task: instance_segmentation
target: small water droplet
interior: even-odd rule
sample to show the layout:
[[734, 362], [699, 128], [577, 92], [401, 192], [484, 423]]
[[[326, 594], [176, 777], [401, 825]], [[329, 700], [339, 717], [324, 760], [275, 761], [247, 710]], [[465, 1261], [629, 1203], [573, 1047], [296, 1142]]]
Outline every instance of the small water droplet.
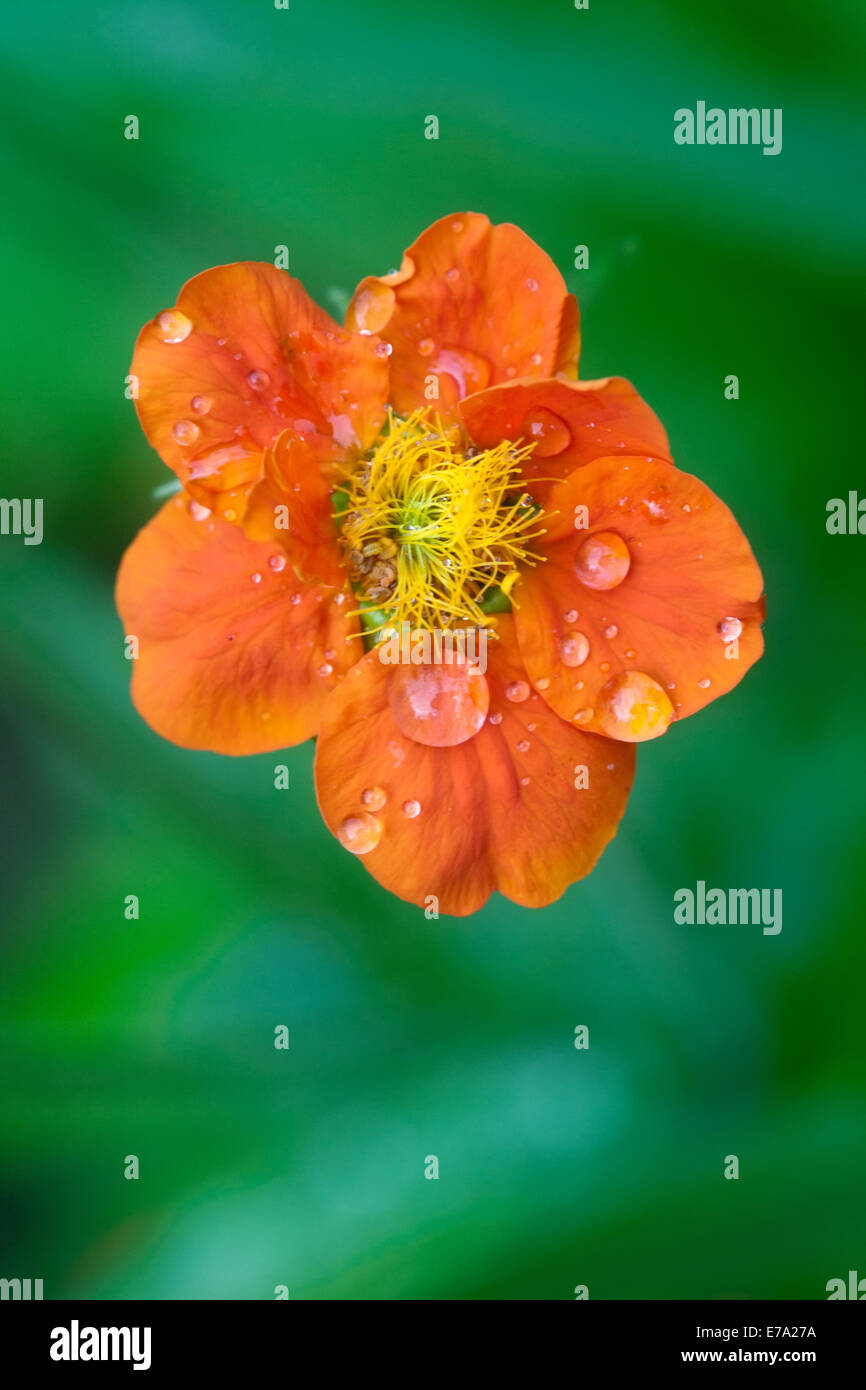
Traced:
[[528, 786], [531, 781], [530, 777], [526, 776], [520, 778], [520, 786]]
[[365, 809], [370, 812], [375, 812], [383, 809], [387, 801], [387, 795], [384, 789], [380, 786], [376, 785], [365, 789], [362, 793], [361, 798], [362, 803]]
[[581, 666], [587, 659], [590, 649], [590, 644], [586, 635], [578, 630], [563, 635], [558, 644], [559, 656], [565, 666], [572, 668]]
[[421, 806], [417, 800], [410, 799], [403, 803], [402, 809], [404, 814], [411, 819], [415, 818], [420, 814]]
[[535, 684], [536, 690], [545, 691], [550, 687], [550, 678], [545, 676], [536, 681]]
[[532, 366], [541, 366], [543, 359], [540, 353], [536, 352], [531, 355], [529, 361]]
[[172, 430], [173, 437], [177, 443], [184, 446], [188, 446], [195, 442], [199, 435], [199, 427], [193, 422], [189, 420], [180, 420], [173, 425]]
[[451, 267], [445, 274], [445, 279], [450, 283], [454, 283], [459, 279], [460, 273], [459, 269], [455, 267]]
[[501, 712], [494, 712], [489, 715], [489, 723], [495, 726], [501, 724], [503, 716]]
[[381, 839], [382, 829], [380, 822], [372, 815], [366, 812], [346, 817], [337, 828], [337, 837], [345, 849], [354, 854], [361, 855], [368, 853], [376, 847]]
[[427, 337], [421, 339], [418, 344], [418, 353], [422, 356], [428, 356], [432, 354], [435, 346], [433, 339]]
[[196, 395], [192, 397], [190, 404], [193, 411], [200, 415], [206, 415], [212, 409], [212, 401], [210, 397], [203, 395]]
[[329, 662], [323, 662], [318, 669], [318, 675], [323, 678], [330, 676], [333, 672], [333, 665]]
[[267, 372], [259, 369], [255, 369], [250, 371], [247, 377], [247, 381], [251, 388], [255, 390], [264, 390], [270, 383], [270, 378]]
[[529, 697], [530, 691], [530, 685], [524, 680], [517, 680], [508, 684], [505, 691], [506, 698], [513, 703], [522, 703]]
[[726, 617], [718, 623], [717, 630], [720, 636], [726, 641], [738, 639], [742, 633], [743, 627], [741, 620], [735, 617]]
[[211, 510], [193, 499], [188, 503], [188, 511], [193, 520], [199, 522], [208, 518], [211, 514]]
[[255, 572], [250, 575], [251, 581], [255, 584], [260, 584], [262, 580], [262, 576], [260, 572]]
[[635, 659], [637, 656], [636, 650], [632, 649], [628, 649], [625, 654], [626, 659], [631, 660]]
[[580, 725], [584, 725], [590, 722], [594, 715], [594, 709], [589, 705], [578, 710], [573, 717], [573, 721]]
[[563, 615], [564, 621], [568, 623], [573, 623], [577, 621], [579, 617], [579, 612], [575, 609], [569, 609]]
[[599, 669], [602, 673], [606, 673], [610, 671], [611, 667], [611, 663], [607, 661], [600, 663]]
[[280, 554], [275, 554], [269, 557], [268, 562], [269, 568], [276, 572], [280, 572], [286, 567], [286, 557]]
[[530, 277], [525, 280], [526, 288], [533, 293], [537, 291], [539, 287], [538, 281], [531, 277]]
[[618, 627], [614, 624], [612, 624], [604, 630], [604, 637], [612, 640], [618, 635]]
[[193, 327], [192, 322], [187, 316], [177, 309], [170, 309], [161, 312], [157, 318], [156, 323], [159, 336], [164, 343], [171, 344], [180, 343], [188, 337]]
[[236, 520], [236, 511], [230, 507], [223, 510], [223, 517], [227, 522], [231, 523]]
[[703, 689], [709, 688], [711, 684], [710, 678], [703, 678], [698, 681], [698, 686]]
[[392, 354], [393, 348], [391, 343], [383, 340], [376, 344], [374, 351], [378, 357], [387, 359]]
[[461, 220], [454, 220], [451, 225], [451, 229], [455, 234], [459, 234], [463, 229], [464, 225]]

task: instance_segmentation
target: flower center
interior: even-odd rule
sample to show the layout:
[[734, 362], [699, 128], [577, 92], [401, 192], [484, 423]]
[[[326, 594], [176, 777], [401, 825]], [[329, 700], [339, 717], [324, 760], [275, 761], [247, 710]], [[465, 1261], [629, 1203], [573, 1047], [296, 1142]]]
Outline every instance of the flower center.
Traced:
[[522, 490], [521, 466], [535, 446], [503, 442], [490, 450], [476, 451], [458, 427], [448, 427], [421, 408], [403, 419], [390, 414], [385, 432], [365, 463], [347, 481], [342, 537], [351, 582], [361, 599], [385, 615], [380, 626], [407, 622], [414, 628], [446, 628], [467, 623], [485, 627], [489, 621], [483, 607], [497, 589], [507, 596], [518, 575], [519, 566], [537, 560], [528, 543], [543, 532], [539, 512], [530, 495]]

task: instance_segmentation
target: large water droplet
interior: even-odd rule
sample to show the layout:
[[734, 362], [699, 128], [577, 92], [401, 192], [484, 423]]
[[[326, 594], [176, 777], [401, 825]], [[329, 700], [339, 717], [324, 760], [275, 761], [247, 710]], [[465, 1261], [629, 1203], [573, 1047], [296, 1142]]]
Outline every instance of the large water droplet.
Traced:
[[639, 671], [625, 671], [611, 678], [602, 689], [599, 705], [598, 720], [604, 733], [621, 741], [638, 742], [658, 737], [666, 731], [674, 713], [671, 702], [660, 684], [647, 674]]
[[569, 667], [579, 667], [586, 661], [590, 650], [590, 644], [586, 635], [578, 631], [573, 631], [563, 635], [558, 644], [559, 654], [563, 664]]
[[630, 568], [631, 558], [626, 542], [616, 532], [602, 531], [587, 536], [576, 550], [574, 566], [578, 579], [589, 588], [602, 591], [613, 589], [624, 580]]
[[357, 855], [363, 855], [374, 849], [381, 839], [382, 829], [380, 822], [372, 815], [366, 812], [346, 817], [337, 828], [337, 837], [344, 848]]
[[388, 683], [388, 695], [390, 707], [400, 731], [415, 742], [432, 747], [449, 747], [464, 743], [480, 730], [487, 716], [489, 705], [489, 688], [486, 678], [477, 666], [471, 665], [459, 650], [444, 654], [449, 658], [442, 663], [416, 667], [404, 665], [392, 669]]
[[193, 326], [192, 322], [187, 316], [177, 309], [170, 309], [161, 312], [157, 317], [156, 324], [159, 336], [164, 343], [173, 344], [182, 342], [189, 336]]
[[548, 409], [539, 407], [526, 417], [522, 431], [523, 436], [536, 444], [532, 457], [543, 458], [556, 456], [565, 450], [571, 442], [571, 432], [563, 419]]
[[436, 372], [443, 372], [452, 377], [456, 384], [461, 397], [485, 389], [489, 383], [492, 373], [491, 365], [487, 359], [466, 349], [445, 348], [440, 350], [433, 365]]
[[367, 334], [377, 334], [390, 317], [395, 298], [393, 290], [386, 286], [373, 282], [362, 289], [355, 300], [352, 311], [358, 331]]

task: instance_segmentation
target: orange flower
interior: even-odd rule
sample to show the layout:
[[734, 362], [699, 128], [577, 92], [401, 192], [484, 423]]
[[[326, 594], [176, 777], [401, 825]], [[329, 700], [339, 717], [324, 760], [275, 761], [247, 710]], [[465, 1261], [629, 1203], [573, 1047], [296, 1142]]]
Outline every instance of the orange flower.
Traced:
[[242, 263], [203, 272], [140, 333], [132, 366], [144, 433], [183, 485], [125, 552], [116, 599], [128, 634], [139, 638], [131, 692], [138, 711], [159, 734], [185, 747], [234, 754], [265, 753], [318, 735], [315, 784], [327, 826], [385, 887], [411, 901], [459, 916], [477, 910], [495, 889], [527, 907], [548, 904], [593, 867], [622, 817], [633, 775], [635, 747], [733, 687], [762, 652], [762, 579], [748, 544], [727, 508], [703, 484], [674, 466], [664, 428], [628, 382], [618, 378], [577, 381], [578, 306], [549, 257], [516, 227], [461, 213], [435, 222], [407, 251], [399, 271], [361, 281], [342, 329], [311, 301], [297, 281], [268, 264]]

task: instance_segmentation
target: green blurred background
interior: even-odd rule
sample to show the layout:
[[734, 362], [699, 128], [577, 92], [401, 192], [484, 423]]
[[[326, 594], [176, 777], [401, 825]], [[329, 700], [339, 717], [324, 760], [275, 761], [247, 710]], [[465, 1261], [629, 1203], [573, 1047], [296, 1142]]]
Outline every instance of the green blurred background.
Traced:
[[[2, 44], [2, 495], [44, 497], [44, 544], [0, 537], [3, 762], [2, 887], [2, 1276], [43, 1277], [46, 1297], [272, 1298], [275, 1284], [312, 1299], [568, 1299], [584, 1283], [593, 1298], [825, 1297], [826, 1280], [866, 1266], [864, 959], [862, 538], [826, 535], [826, 500], [865, 485], [861, 447], [847, 420], [863, 389], [863, 76], [866, 16], [861, 4], [595, 0], [581, 13], [568, 0], [290, 3], [46, 3], [6, 15]], [[496, 897], [473, 919], [432, 921], [386, 894], [326, 832], [314, 807], [310, 745], [289, 752], [291, 791], [273, 790], [274, 755], [239, 761], [182, 751], [158, 740], [133, 712], [111, 584], [118, 560], [169, 475], [144, 440], [123, 387], [136, 332], [200, 268], [290, 248], [292, 270], [329, 309], [367, 272], [383, 273], [430, 220], [463, 208], [518, 223], [551, 253], [582, 302], [582, 376], [627, 375], [665, 419], [677, 459], [730, 503], [762, 562], [768, 594], [767, 655], [733, 694], [644, 749], [625, 825], [593, 876], [534, 914]], [[697, 102], [784, 108], [784, 149], [675, 147], [673, 110]], [[695, 883], [784, 889], [784, 931], [674, 925], [672, 893]], [[274, 1051], [275, 1025], [290, 1026], [291, 1050]], [[575, 244], [590, 246], [590, 269], [572, 269]], [[139, 1155], [141, 1179], [123, 1179], [124, 1155]], [[723, 1180], [726, 1154], [739, 1155], [740, 1181]], [[740, 401], [723, 399], [726, 374], [740, 376]], [[140, 117], [139, 142], [122, 138], [125, 115]], [[128, 893], [141, 896], [140, 921], [123, 918]], [[440, 1181], [424, 1180], [425, 1155], [439, 1156]], [[440, 116], [439, 142], [422, 138], [429, 113]], [[579, 1023], [590, 1026], [589, 1051], [572, 1046]]]

